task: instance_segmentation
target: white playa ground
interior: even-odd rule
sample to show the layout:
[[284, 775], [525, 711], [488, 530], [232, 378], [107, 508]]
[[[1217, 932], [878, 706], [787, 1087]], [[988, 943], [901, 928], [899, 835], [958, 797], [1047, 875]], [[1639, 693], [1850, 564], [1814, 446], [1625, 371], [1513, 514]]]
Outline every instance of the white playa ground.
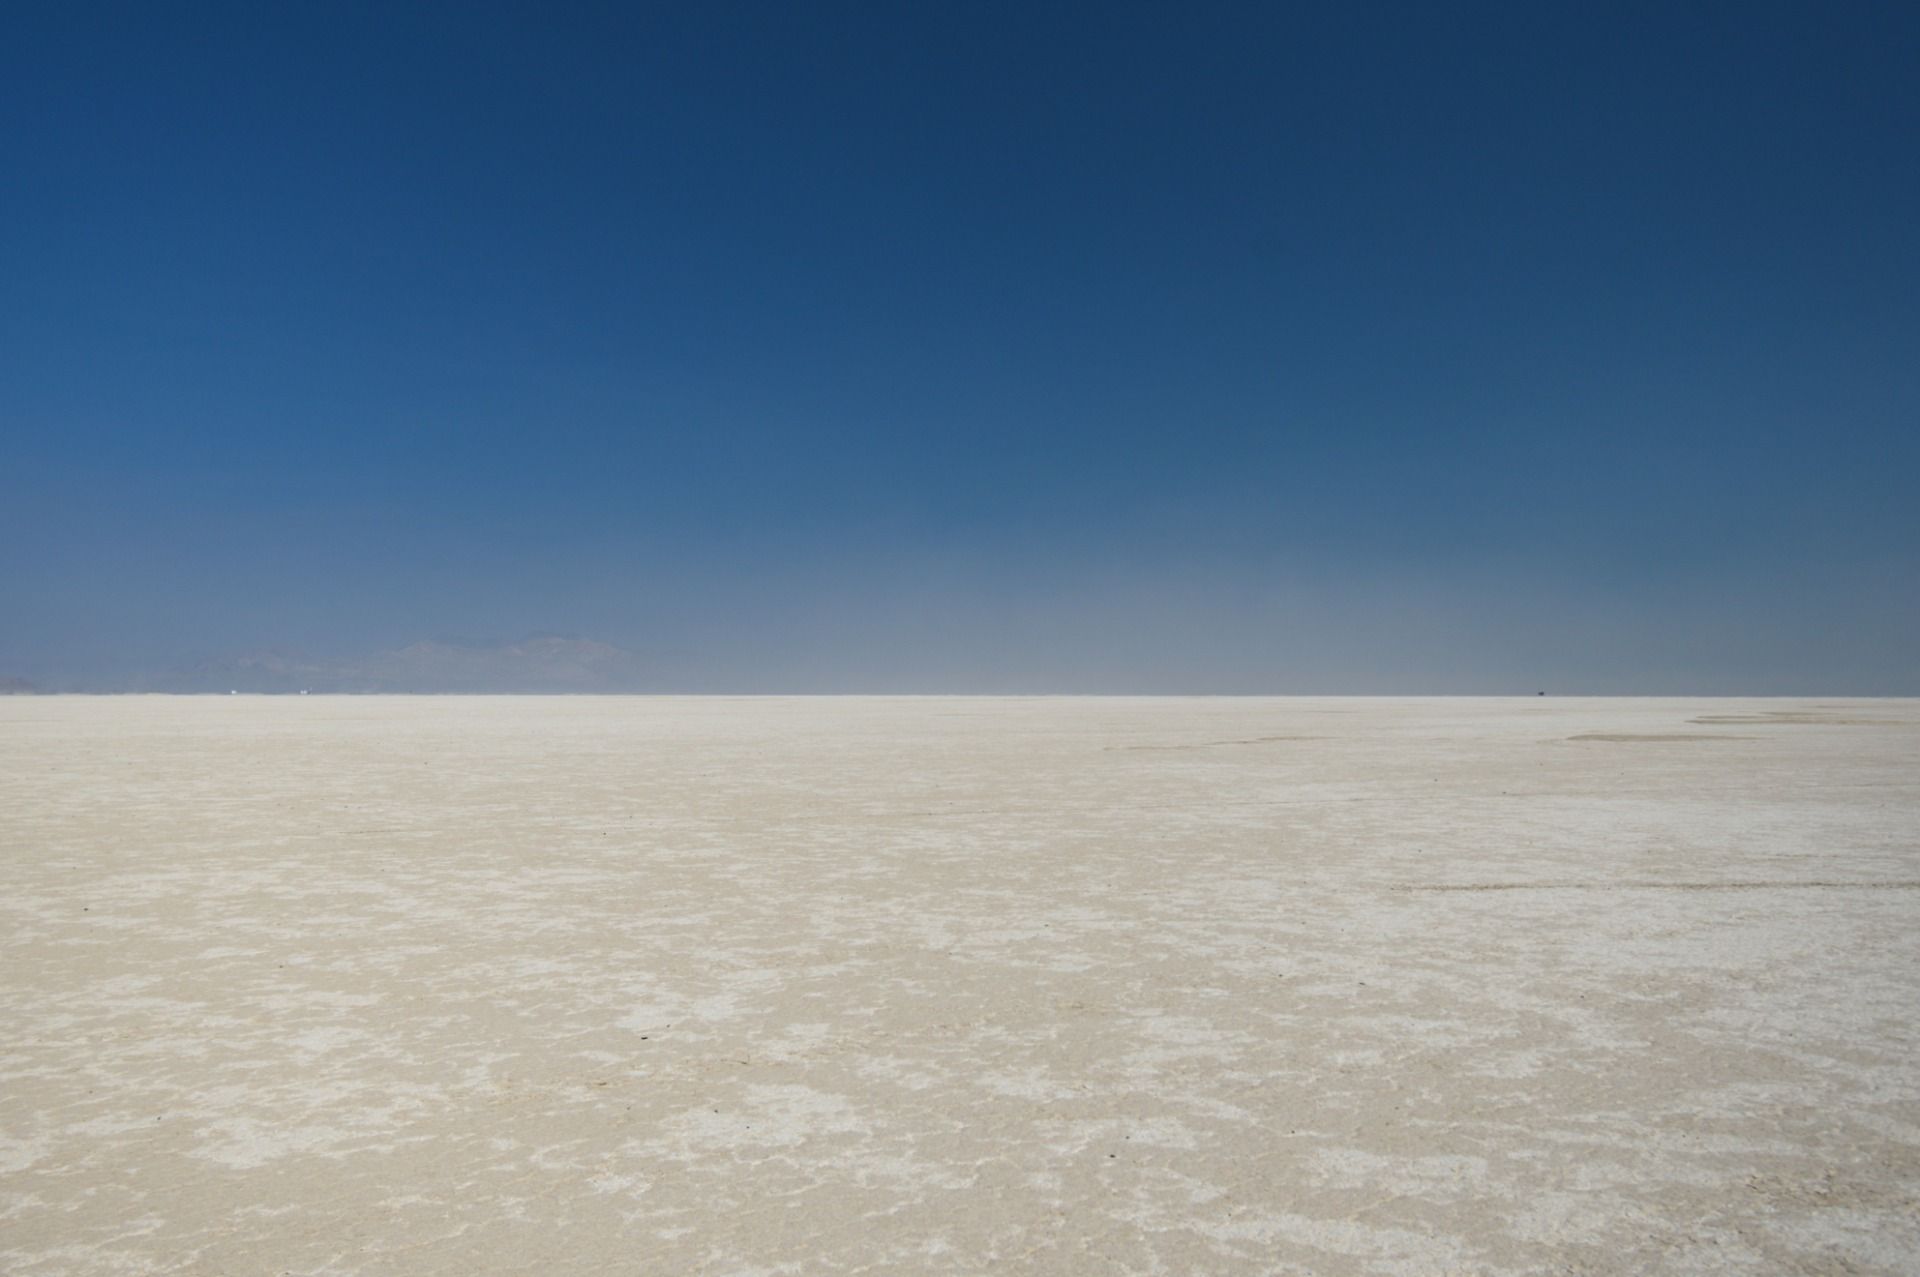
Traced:
[[0, 699], [0, 1273], [25, 1274], [1920, 1273], [1920, 702], [1715, 700], [363, 698]]

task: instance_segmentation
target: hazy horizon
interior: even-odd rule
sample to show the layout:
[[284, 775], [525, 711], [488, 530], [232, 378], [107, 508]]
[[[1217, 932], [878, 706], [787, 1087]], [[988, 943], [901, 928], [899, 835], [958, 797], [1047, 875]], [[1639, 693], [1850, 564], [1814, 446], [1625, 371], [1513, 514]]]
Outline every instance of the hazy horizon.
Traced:
[[1374, 672], [1369, 690], [1354, 690], [1355, 679], [1324, 674], [1281, 683], [1223, 676], [1157, 684], [1138, 682], [1123, 686], [1107, 671], [1037, 673], [1015, 678], [962, 668], [931, 677], [922, 670], [854, 673], [764, 662], [733, 676], [703, 673], [684, 657], [651, 655], [587, 638], [547, 634], [496, 644], [438, 637], [396, 648], [327, 658], [285, 647], [217, 655], [192, 663], [112, 675], [52, 675], [34, 681], [0, 675], [0, 692], [108, 694], [436, 695], [877, 696], [1035, 696], [1462, 697], [1657, 698], [1679, 696], [1873, 699], [1911, 695], [1844, 685], [1792, 685], [1761, 694], [1746, 691], [1738, 678], [1719, 672], [1649, 690], [1640, 679], [1535, 686], [1490, 672], [1478, 677], [1455, 676], [1444, 688], [1413, 679], [1389, 686]]

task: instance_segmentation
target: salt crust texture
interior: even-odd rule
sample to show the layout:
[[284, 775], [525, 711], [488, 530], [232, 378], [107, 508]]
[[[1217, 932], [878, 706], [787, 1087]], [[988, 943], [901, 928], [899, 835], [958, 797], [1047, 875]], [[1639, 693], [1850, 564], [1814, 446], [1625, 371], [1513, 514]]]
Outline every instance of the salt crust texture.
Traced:
[[0, 699], [0, 1270], [9, 1274], [952, 1274], [1912, 1273], [1920, 1269], [1920, 712], [1913, 701], [40, 697]]

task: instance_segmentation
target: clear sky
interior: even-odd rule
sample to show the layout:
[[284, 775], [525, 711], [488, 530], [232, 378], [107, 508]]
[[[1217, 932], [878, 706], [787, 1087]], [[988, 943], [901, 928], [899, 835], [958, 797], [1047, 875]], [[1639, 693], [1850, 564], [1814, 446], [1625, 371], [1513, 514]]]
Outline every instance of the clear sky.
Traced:
[[486, 645], [544, 631], [603, 638], [656, 661], [663, 685], [708, 689], [1920, 692], [1920, 6], [1649, 3], [1645, 5], [261, 5], [15, 6], [0, 56], [0, 675], [106, 680], [260, 647], [340, 657], [431, 637]]

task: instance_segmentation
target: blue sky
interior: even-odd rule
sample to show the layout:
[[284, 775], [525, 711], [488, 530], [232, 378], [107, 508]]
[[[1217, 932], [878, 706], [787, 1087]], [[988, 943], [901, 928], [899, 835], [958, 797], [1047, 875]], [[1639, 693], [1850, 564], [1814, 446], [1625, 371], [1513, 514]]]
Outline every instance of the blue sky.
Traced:
[[1906, 5], [1378, 6], [180, 6], [22, 11], [0, 43], [0, 607], [0, 674], [98, 682], [262, 646], [338, 656], [433, 637], [488, 644], [542, 631], [591, 635], [657, 658], [663, 685], [750, 690], [1920, 691], [1920, 11]]

